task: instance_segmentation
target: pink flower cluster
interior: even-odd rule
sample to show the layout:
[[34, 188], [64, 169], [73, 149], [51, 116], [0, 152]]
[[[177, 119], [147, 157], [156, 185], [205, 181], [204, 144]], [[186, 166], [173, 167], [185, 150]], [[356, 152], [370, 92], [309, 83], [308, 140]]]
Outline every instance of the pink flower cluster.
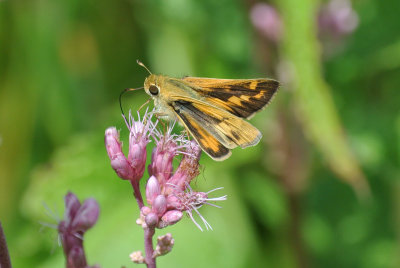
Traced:
[[[189, 141], [185, 135], [171, 134], [174, 124], [170, 125], [164, 133], [156, 128], [157, 123], [151, 121], [152, 113], [146, 113], [142, 119], [134, 120], [131, 114], [126, 122], [130, 132], [128, 157], [126, 158], [122, 151], [122, 145], [119, 139], [119, 134], [115, 127], [108, 128], [105, 133], [105, 145], [113, 168], [121, 179], [130, 180], [133, 185], [137, 184], [144, 174], [147, 156], [146, 147], [151, 140], [155, 141], [156, 145], [152, 152], [151, 161], [148, 167], [149, 179], [146, 186], [146, 199], [148, 206], [144, 205], [139, 196], [135, 193], [141, 212], [138, 222], [144, 228], [162, 228], [176, 223], [183, 217], [183, 211], [187, 213], [199, 229], [202, 230], [201, 226], [196, 222], [193, 216], [193, 211], [201, 218], [207, 229], [213, 229], [201, 215], [198, 210], [202, 205], [207, 204], [218, 207], [208, 202], [226, 200], [226, 196], [215, 198], [208, 198], [208, 194], [216, 189], [209, 192], [194, 192], [190, 186], [190, 182], [199, 174], [199, 161], [201, 153], [201, 149], [195, 141]], [[174, 173], [173, 162], [179, 156], [183, 156]]]

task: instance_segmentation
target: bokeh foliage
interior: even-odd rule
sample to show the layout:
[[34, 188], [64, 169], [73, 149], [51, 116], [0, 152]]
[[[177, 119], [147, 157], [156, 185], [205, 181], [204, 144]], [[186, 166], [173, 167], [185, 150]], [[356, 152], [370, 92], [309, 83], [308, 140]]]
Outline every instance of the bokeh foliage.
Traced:
[[[370, 0], [354, 1], [353, 6], [359, 17], [359, 25], [355, 32], [338, 42], [335, 52], [328, 55], [325, 43], [318, 38], [316, 13], [323, 1], [313, 0], [301, 1], [289, 0], [275, 1], [285, 27], [284, 39], [275, 45], [265, 41], [253, 26], [249, 18], [254, 1], [207, 0], [139, 1], [18, 1], [2, 0], [0, 4], [0, 216], [9, 244], [11, 257], [15, 267], [63, 267], [62, 251], [55, 246], [55, 230], [41, 228], [39, 221], [53, 222], [45, 212], [44, 202], [61, 216], [63, 195], [70, 189], [82, 199], [93, 196], [100, 202], [101, 212], [98, 224], [87, 234], [85, 244], [90, 264], [98, 263], [105, 267], [135, 266], [129, 263], [128, 254], [143, 247], [142, 229], [134, 223], [138, 213], [129, 184], [117, 179], [110, 167], [103, 143], [105, 127], [116, 125], [125, 139], [128, 134], [120, 115], [117, 100], [121, 90], [128, 87], [140, 87], [147, 72], [134, 62], [140, 58], [153, 72], [174, 76], [187, 75], [224, 78], [289, 77], [271, 106], [251, 120], [264, 134], [262, 145], [244, 150], [236, 149], [228, 161], [214, 162], [204, 155], [201, 160], [204, 170], [193, 187], [207, 191], [222, 185], [228, 198], [221, 209], [208, 207], [201, 210], [215, 230], [202, 233], [187, 219], [172, 227], [157, 233], [171, 232], [177, 241], [173, 253], [159, 259], [160, 267], [398, 267], [400, 263], [400, 173], [399, 164], [400, 142], [400, 40], [398, 35], [400, 2], [395, 0]], [[137, 108], [146, 100], [145, 92], [134, 92], [124, 100], [124, 107]], [[369, 184], [370, 195], [365, 189]]]

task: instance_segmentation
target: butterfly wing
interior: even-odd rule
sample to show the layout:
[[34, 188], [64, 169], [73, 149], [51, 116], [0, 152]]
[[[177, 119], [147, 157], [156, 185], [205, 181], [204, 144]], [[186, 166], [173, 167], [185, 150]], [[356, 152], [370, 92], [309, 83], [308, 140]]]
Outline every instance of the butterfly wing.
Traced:
[[206, 101], [211, 103], [216, 106], [220, 107], [239, 117], [249, 119], [258, 111], [265, 107], [271, 100], [279, 88], [279, 82], [271, 79], [217, 79], [209, 78], [185, 77], [182, 80], [192, 85], [192, 89], [205, 98]]
[[216, 160], [223, 160], [229, 157], [231, 153], [230, 150], [238, 146], [242, 148], [256, 145], [260, 140], [262, 136], [258, 129], [253, 126], [249, 123], [225, 110], [200, 100], [189, 97], [177, 96], [170, 96], [173, 100], [170, 104], [172, 108], [181, 122], [199, 144], [206, 153]]

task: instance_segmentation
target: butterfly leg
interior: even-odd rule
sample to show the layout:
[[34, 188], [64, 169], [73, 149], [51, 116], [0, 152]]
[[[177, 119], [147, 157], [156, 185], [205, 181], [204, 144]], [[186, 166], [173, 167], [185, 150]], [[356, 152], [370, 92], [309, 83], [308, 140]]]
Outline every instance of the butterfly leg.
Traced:
[[189, 141], [191, 141], [191, 137], [187, 127], [185, 125], [185, 129], [184, 132], [186, 132], [186, 136], [187, 136]]
[[166, 125], [164, 121], [163, 122], [162, 118], [168, 116], [166, 113], [156, 112], [153, 114], [158, 118], [160, 123], [163, 127], [163, 133], [167, 132], [166, 131]]
[[151, 98], [151, 96], [146, 102], [142, 104], [138, 110], [139, 113], [141, 109], [150, 102]]

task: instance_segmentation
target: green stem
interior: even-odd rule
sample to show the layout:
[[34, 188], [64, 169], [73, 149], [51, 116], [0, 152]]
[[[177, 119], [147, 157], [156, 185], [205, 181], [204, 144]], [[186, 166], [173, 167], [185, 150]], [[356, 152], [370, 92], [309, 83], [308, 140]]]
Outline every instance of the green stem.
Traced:
[[283, 41], [282, 58], [290, 63], [291, 70], [287, 70], [293, 73], [293, 95], [296, 107], [305, 132], [308, 137], [318, 148], [330, 166], [343, 180], [352, 185], [358, 195], [362, 196], [369, 195], [369, 186], [355, 158], [350, 149], [343, 130], [338, 113], [335, 107], [330, 88], [323, 78], [321, 59], [321, 51], [320, 44], [317, 37], [317, 14], [319, 6], [319, 0], [281, 0], [276, 2], [278, 5], [283, 18], [285, 29], [285, 38]]

